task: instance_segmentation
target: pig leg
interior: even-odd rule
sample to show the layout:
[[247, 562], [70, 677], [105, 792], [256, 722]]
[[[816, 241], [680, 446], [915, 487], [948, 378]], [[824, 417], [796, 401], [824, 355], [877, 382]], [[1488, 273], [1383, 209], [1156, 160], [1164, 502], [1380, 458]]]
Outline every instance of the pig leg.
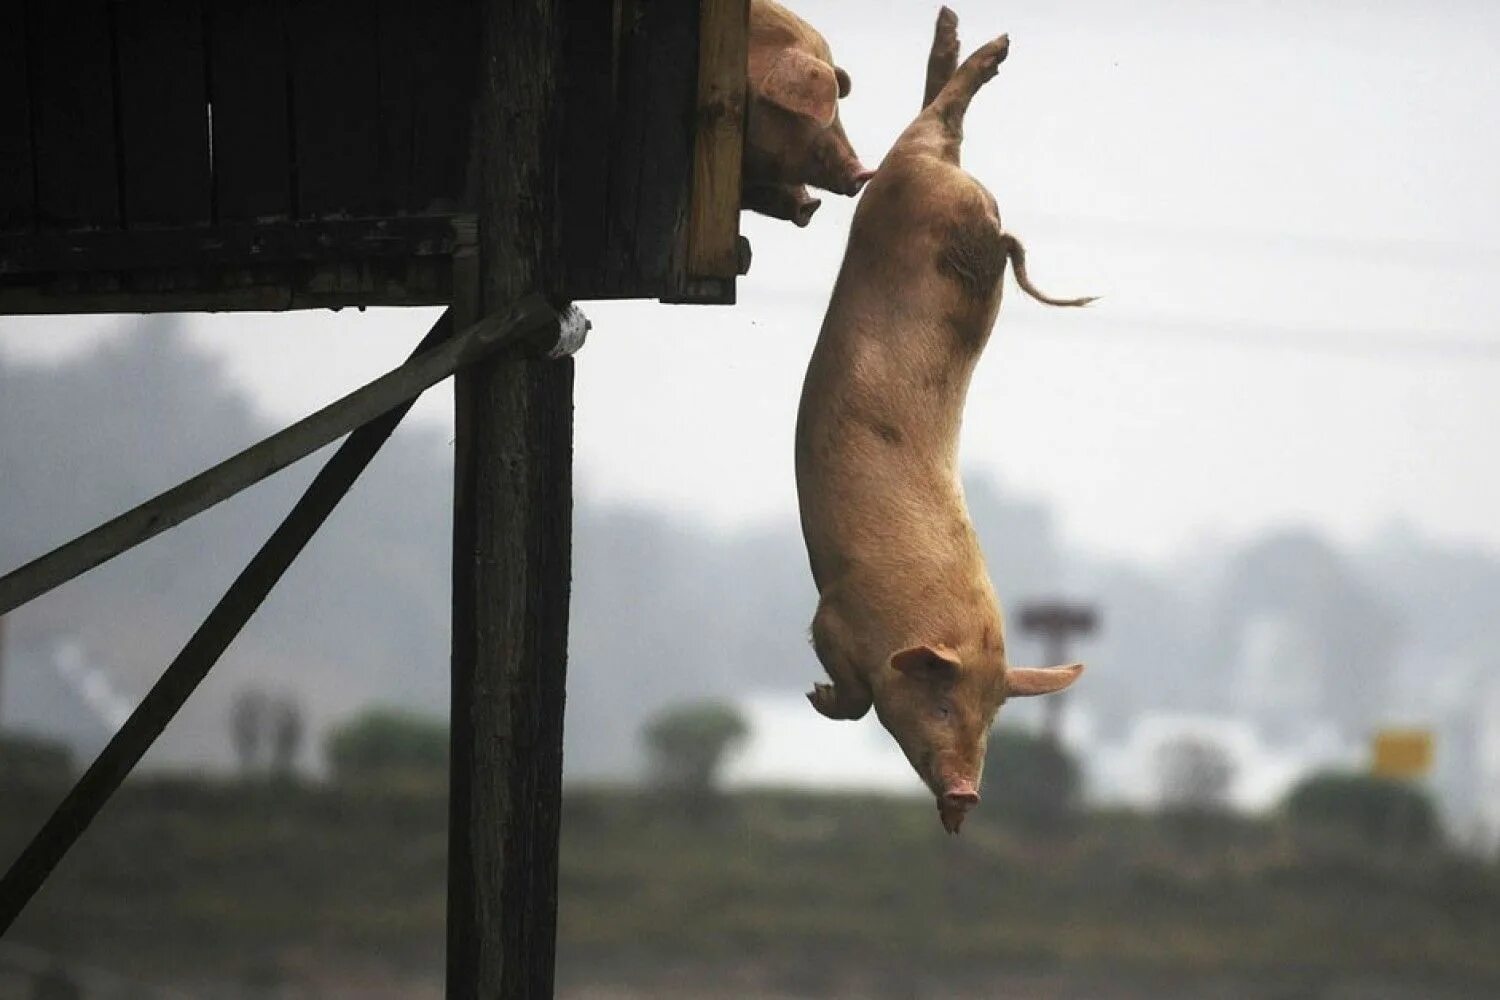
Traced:
[[832, 684], [815, 683], [814, 688], [807, 696], [814, 708], [825, 717], [838, 720], [858, 720], [872, 708], [873, 697], [868, 687], [859, 677], [849, 661], [850, 637], [839, 615], [826, 599], [821, 601], [812, 625], [812, 636], [815, 652], [832, 680]]
[[820, 206], [820, 200], [811, 198], [805, 185], [777, 184], [751, 184], [746, 186], [742, 194], [742, 207], [770, 217], [792, 221], [800, 228], [807, 226], [813, 214]]
[[996, 76], [999, 66], [1008, 53], [1008, 35], [1002, 35], [973, 52], [955, 71], [929, 106], [954, 138], [961, 136], [963, 118], [974, 95], [983, 85]]
[[958, 64], [959, 44], [957, 33], [957, 16], [945, 5], [938, 14], [934, 39], [929, 59], [923, 102], [924, 109], [933, 102], [953, 75]]

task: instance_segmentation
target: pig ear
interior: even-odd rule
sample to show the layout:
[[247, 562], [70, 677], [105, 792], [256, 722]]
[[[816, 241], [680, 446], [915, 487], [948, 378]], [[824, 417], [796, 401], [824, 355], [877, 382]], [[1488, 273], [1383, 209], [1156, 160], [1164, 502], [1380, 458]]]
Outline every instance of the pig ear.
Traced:
[[947, 679], [953, 677], [962, 664], [954, 650], [942, 645], [922, 645], [901, 650], [891, 656], [890, 661], [892, 668], [901, 673], [914, 678]]
[[819, 59], [797, 49], [787, 49], [778, 58], [761, 82], [759, 92], [763, 98], [793, 113], [811, 118], [825, 128], [835, 119], [838, 85], [833, 67]]
[[1036, 696], [1058, 692], [1066, 688], [1074, 682], [1084, 669], [1083, 664], [1076, 663], [1064, 666], [1038, 668], [1034, 667], [1018, 667], [1008, 668], [1005, 674], [1007, 694], [1012, 697]]
[[848, 97], [852, 87], [852, 82], [847, 72], [840, 67], [835, 67], [834, 71], [838, 89], [838, 97], [841, 99]]

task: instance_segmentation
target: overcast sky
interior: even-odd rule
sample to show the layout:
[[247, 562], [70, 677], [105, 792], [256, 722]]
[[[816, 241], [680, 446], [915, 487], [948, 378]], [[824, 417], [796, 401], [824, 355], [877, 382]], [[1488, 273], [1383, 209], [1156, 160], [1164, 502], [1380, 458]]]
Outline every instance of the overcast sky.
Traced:
[[[1482, 2], [1140, 4], [957, 1], [965, 53], [991, 34], [1011, 33], [1011, 56], [968, 114], [964, 164], [996, 194], [1006, 226], [1028, 243], [1034, 280], [1052, 294], [1105, 296], [1087, 311], [1049, 310], [1011, 290], [971, 391], [962, 448], [966, 464], [1055, 505], [1072, 541], [1153, 560], [1180, 554], [1205, 537], [1236, 538], [1278, 523], [1303, 522], [1355, 541], [1400, 518], [1436, 536], [1500, 551], [1500, 478], [1494, 456], [1500, 413], [1500, 336], [1494, 284], [1500, 265], [1500, 5]], [[726, 526], [795, 514], [791, 437], [800, 382], [842, 251], [854, 202], [828, 195], [810, 230], [746, 215], [756, 260], [734, 309], [632, 303], [587, 305], [596, 328], [578, 363], [578, 483], [592, 496], [653, 501]], [[416, 310], [192, 317], [191, 329], [274, 418], [289, 421], [399, 361], [436, 313]], [[873, 165], [915, 112], [936, 4], [805, 1], [796, 8], [822, 30], [855, 83], [843, 116], [859, 152]], [[117, 332], [119, 318], [0, 319], [0, 351], [8, 358], [59, 357]], [[451, 423], [446, 389], [423, 399], [416, 419]]]

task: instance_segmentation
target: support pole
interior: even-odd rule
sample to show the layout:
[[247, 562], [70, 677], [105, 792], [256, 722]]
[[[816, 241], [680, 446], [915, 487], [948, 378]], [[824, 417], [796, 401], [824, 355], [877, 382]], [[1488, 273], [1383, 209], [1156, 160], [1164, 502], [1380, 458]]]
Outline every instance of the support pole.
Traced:
[[[552, 997], [554, 977], [563, 706], [569, 600], [573, 362], [567, 359], [481, 362], [458, 375], [456, 396], [447, 997], [466, 1000]], [[473, 155], [480, 252], [478, 262], [456, 261], [454, 307], [463, 321], [486, 313], [520, 293], [560, 293], [556, 280], [556, 62], [563, 14], [557, 0], [493, 0], [485, 5]]]

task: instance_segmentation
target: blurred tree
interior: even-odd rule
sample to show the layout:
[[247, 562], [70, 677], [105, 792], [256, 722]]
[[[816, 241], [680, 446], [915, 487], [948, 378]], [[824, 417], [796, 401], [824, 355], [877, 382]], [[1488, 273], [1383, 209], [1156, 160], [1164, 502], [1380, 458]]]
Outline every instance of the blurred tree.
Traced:
[[241, 774], [248, 775], [258, 770], [262, 763], [265, 747], [265, 726], [270, 706], [269, 700], [264, 693], [256, 689], [247, 689], [240, 692], [232, 703], [230, 713], [230, 735]]
[[1155, 755], [1162, 806], [1170, 810], [1203, 814], [1222, 811], [1227, 804], [1229, 792], [1235, 776], [1235, 766], [1226, 749], [1212, 740], [1194, 736], [1182, 736], [1163, 744]]
[[1000, 727], [991, 732], [985, 758], [984, 785], [985, 814], [998, 816], [1035, 832], [1054, 833], [1067, 826], [1075, 816], [1081, 791], [1080, 770], [1074, 756], [1048, 735], [1010, 727]]
[[400, 774], [423, 777], [445, 772], [448, 761], [449, 735], [447, 724], [439, 719], [387, 708], [372, 708], [331, 730], [325, 744], [326, 755], [337, 781], [360, 781]]
[[270, 721], [270, 766], [272, 774], [279, 778], [287, 778], [294, 772], [296, 759], [301, 749], [305, 732], [304, 716], [301, 707], [293, 698], [288, 696], [277, 699], [273, 706]]
[[684, 792], [699, 800], [710, 797], [716, 786], [721, 768], [728, 754], [747, 738], [748, 727], [742, 715], [731, 705], [711, 701], [675, 706], [664, 709], [648, 721], [641, 735], [651, 755], [653, 772], [660, 786]]
[[[1347, 736], [1365, 732], [1380, 713], [1402, 644], [1402, 618], [1398, 608], [1383, 599], [1331, 542], [1311, 530], [1287, 530], [1266, 535], [1236, 553], [1226, 568], [1199, 662], [1234, 665], [1233, 670], [1197, 671], [1213, 689], [1202, 707], [1227, 708], [1250, 714], [1271, 731], [1295, 733], [1321, 720], [1333, 720]], [[1305, 662], [1283, 664], [1263, 677], [1244, 677], [1246, 641], [1257, 623], [1271, 623], [1306, 649]], [[1298, 698], [1281, 698], [1307, 689], [1307, 705]]]
[[1408, 784], [1361, 774], [1325, 772], [1315, 774], [1298, 784], [1286, 797], [1283, 808], [1289, 823], [1305, 845], [1339, 843], [1400, 850], [1425, 848], [1437, 845], [1442, 835], [1431, 799], [1425, 792]]
[[66, 744], [24, 733], [0, 734], [0, 786], [54, 786], [65, 785], [72, 781], [74, 776], [72, 755]]

